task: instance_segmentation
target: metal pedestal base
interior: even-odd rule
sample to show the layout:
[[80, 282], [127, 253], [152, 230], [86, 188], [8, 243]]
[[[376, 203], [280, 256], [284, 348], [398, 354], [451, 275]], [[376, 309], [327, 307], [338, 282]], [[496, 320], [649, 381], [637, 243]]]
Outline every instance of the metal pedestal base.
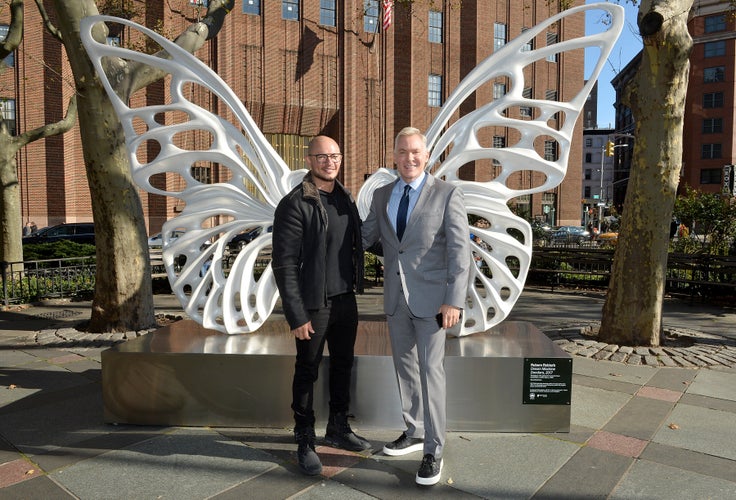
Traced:
[[[227, 335], [206, 329], [186, 319], [102, 352], [102, 379], [105, 420], [112, 423], [201, 426], [254, 427], [289, 427], [293, 425], [291, 409], [291, 385], [295, 355], [294, 340], [285, 321], [271, 321], [255, 334]], [[528, 404], [528, 382], [523, 382], [530, 359], [551, 359], [569, 365], [569, 372], [558, 385], [570, 386], [572, 359], [534, 326], [525, 322], [505, 322], [486, 333], [447, 339], [446, 354], [448, 431], [568, 432], [570, 425], [570, 404]], [[356, 344], [356, 358], [353, 371], [351, 413], [356, 416], [354, 426], [360, 429], [404, 429], [386, 323], [361, 321]], [[317, 383], [314, 406], [319, 425], [323, 425], [328, 415], [327, 366], [329, 358], [325, 356]]]

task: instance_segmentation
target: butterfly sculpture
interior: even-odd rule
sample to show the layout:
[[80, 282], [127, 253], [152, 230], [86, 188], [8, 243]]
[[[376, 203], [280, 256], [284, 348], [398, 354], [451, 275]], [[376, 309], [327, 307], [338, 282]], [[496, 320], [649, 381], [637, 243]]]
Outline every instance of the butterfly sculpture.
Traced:
[[[276, 205], [303, 177], [305, 170], [291, 171], [267, 141], [239, 99], [217, 74], [188, 52], [153, 31], [127, 20], [106, 16], [84, 17], [80, 26], [83, 44], [121, 121], [125, 134], [133, 179], [144, 191], [178, 198], [186, 204], [179, 215], [163, 224], [163, 257], [169, 280], [186, 313], [205, 327], [232, 334], [256, 331], [270, 316], [279, 296], [269, 263], [262, 271], [263, 254], [271, 245], [271, 234], [265, 230], [226, 264], [228, 242], [246, 229], [271, 225]], [[491, 222], [489, 228], [469, 227], [469, 231], [479, 236], [485, 244], [471, 243], [472, 251], [484, 260], [484, 272], [474, 267], [469, 282], [464, 322], [457, 335], [486, 331], [506, 318], [523, 290], [531, 259], [532, 239], [530, 224], [513, 214], [506, 203], [514, 197], [547, 191], [559, 185], [564, 178], [574, 126], [588, 96], [621, 31], [624, 18], [622, 6], [599, 2], [567, 10], [528, 30], [492, 54], [467, 75], [449, 97], [426, 133], [430, 156], [428, 171], [462, 188], [468, 213]], [[596, 67], [582, 89], [568, 102], [524, 98], [524, 68], [537, 61], [569, 51], [598, 47]], [[118, 60], [134, 61], [166, 72], [170, 103], [150, 106], [133, 98], [124, 103], [105, 71]], [[601, 11], [611, 20], [606, 31], [532, 49], [528, 43], [563, 19], [593, 9]], [[109, 44], [93, 38], [93, 27], [100, 22], [123, 24], [154, 42], [168, 53], [168, 59]], [[511, 83], [506, 94], [449, 123], [461, 104], [483, 84], [504, 77]], [[461, 181], [457, 170], [466, 163], [482, 159], [495, 161], [501, 172], [489, 181]], [[365, 218], [375, 189], [396, 179], [396, 172], [381, 168], [365, 182], [358, 195], [358, 209]], [[517, 131], [518, 141], [503, 148], [483, 146], [478, 135], [486, 127], [504, 127]], [[199, 162], [216, 162], [231, 172], [227, 181], [201, 184], [191, 173]], [[187, 98], [202, 92], [212, 94], [228, 106], [232, 121], [220, 117]], [[524, 189], [509, 188], [508, 181], [513, 174], [530, 171], [543, 173], [543, 183]], [[557, 143], [558, 159], [547, 160], [535, 151], [541, 137]], [[183, 187], [176, 192], [159, 188], [161, 175], [179, 175]], [[185, 146], [187, 133], [208, 136], [211, 142], [205, 150]], [[534, 119], [510, 118], [507, 109], [523, 106], [537, 110]], [[137, 153], [154, 145], [160, 151], [151, 161], [141, 162]], [[176, 239], [168, 237], [175, 228], [186, 230]], [[213, 220], [222, 221], [213, 227], [207, 222]]]

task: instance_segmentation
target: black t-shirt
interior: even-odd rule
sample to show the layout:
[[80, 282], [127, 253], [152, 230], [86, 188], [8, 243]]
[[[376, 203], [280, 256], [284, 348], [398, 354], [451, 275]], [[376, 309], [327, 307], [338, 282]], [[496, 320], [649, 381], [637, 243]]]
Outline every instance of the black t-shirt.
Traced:
[[328, 194], [320, 190], [321, 201], [327, 214], [328, 224], [327, 228], [326, 265], [326, 290], [327, 298], [353, 291], [354, 273], [352, 260], [353, 252], [354, 229], [351, 224], [350, 207], [350, 201], [342, 191], [336, 190]]

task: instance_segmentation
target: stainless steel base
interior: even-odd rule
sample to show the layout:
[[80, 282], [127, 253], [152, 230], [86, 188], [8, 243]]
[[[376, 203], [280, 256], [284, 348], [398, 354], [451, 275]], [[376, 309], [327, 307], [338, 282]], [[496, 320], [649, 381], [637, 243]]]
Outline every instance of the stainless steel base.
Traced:
[[[120, 344], [102, 353], [102, 379], [105, 421], [112, 423], [245, 427], [290, 427], [293, 423], [291, 409], [291, 385], [295, 355], [294, 340], [285, 321], [271, 321], [255, 334], [227, 335], [205, 329], [193, 321], [186, 320], [177, 322], [134, 340]], [[570, 365], [570, 374], [562, 377], [563, 385], [570, 386], [572, 358], [532, 325], [525, 322], [506, 322], [485, 333], [446, 340], [448, 431], [568, 432], [570, 425], [570, 404], [524, 404], [524, 370], [530, 359], [548, 359]], [[403, 424], [387, 329], [385, 322], [360, 322], [353, 375], [351, 413], [356, 416], [355, 427], [362, 429], [403, 429]], [[321, 367], [314, 405], [319, 425], [323, 425], [328, 415], [327, 392], [327, 365], [330, 359], [326, 356]]]

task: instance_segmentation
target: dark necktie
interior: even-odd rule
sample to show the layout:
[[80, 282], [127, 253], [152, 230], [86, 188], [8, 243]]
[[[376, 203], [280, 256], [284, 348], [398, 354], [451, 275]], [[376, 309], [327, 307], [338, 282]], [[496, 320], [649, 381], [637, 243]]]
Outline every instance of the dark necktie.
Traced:
[[397, 236], [400, 241], [403, 236], [405, 230], [407, 219], [408, 208], [409, 204], [409, 192], [411, 188], [410, 185], [405, 185], [403, 194], [400, 201], [397, 214], [396, 227]]

